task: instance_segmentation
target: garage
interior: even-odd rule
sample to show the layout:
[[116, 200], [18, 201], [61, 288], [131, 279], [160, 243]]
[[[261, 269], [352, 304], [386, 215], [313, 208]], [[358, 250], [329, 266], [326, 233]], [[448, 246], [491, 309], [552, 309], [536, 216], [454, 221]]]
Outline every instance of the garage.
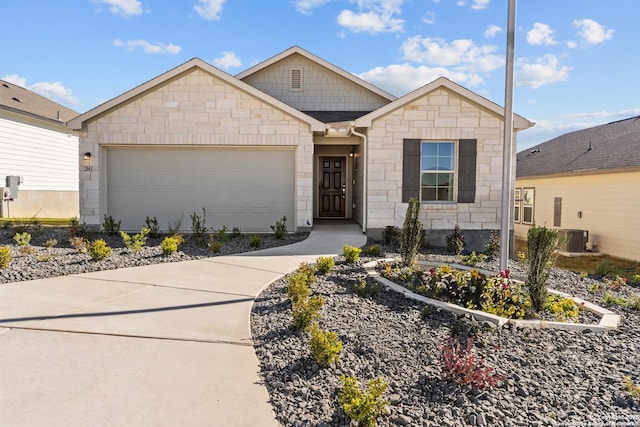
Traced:
[[266, 232], [279, 219], [286, 215], [289, 228], [293, 230], [295, 205], [294, 168], [295, 150], [290, 148], [258, 147], [235, 148], [223, 147], [106, 147], [106, 186], [105, 190], [107, 213], [117, 221], [122, 220], [122, 230], [135, 231], [144, 227], [146, 217], [157, 217], [161, 231], [182, 218], [181, 230], [188, 232], [191, 227], [190, 215], [195, 212], [202, 216], [202, 208], [206, 208], [206, 227], [218, 229], [225, 225], [230, 229], [237, 226], [243, 232]]

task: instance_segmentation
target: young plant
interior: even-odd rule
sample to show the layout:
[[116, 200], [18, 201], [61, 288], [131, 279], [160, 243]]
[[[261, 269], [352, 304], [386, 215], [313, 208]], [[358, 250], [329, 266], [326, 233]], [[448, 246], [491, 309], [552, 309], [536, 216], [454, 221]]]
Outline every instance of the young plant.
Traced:
[[202, 209], [203, 214], [201, 218], [195, 211], [190, 216], [192, 222], [191, 229], [194, 236], [197, 242], [202, 243], [204, 242], [204, 236], [208, 229], [205, 225], [206, 221], [206, 211], [204, 207]]
[[334, 332], [324, 331], [320, 329], [317, 323], [313, 323], [308, 329], [310, 336], [310, 350], [311, 356], [320, 367], [326, 367], [338, 361], [340, 353], [342, 350], [342, 342]]
[[305, 263], [301, 263], [300, 268], [296, 272], [289, 276], [288, 282], [287, 293], [293, 306], [296, 303], [309, 297], [311, 293], [310, 286], [315, 279], [315, 270]]
[[379, 256], [381, 251], [379, 246], [375, 244], [366, 246], [365, 253], [368, 256], [375, 257]]
[[320, 317], [320, 310], [324, 304], [324, 298], [319, 295], [314, 295], [314, 296], [297, 300], [292, 307], [292, 321], [291, 326], [293, 330], [300, 331], [305, 330], [315, 321]]
[[497, 258], [500, 254], [500, 240], [498, 232], [495, 230], [491, 230], [488, 242], [485, 246], [485, 253], [488, 258], [491, 259]]
[[260, 235], [258, 234], [253, 234], [249, 236], [249, 246], [253, 248], [258, 248], [260, 247], [262, 243], [262, 239]]
[[221, 241], [216, 241], [215, 238], [214, 234], [210, 234], [209, 236], [209, 240], [208, 247], [210, 252], [215, 253], [220, 253], [224, 245], [225, 244]]
[[8, 268], [9, 265], [12, 260], [12, 256], [10, 248], [6, 246], [0, 246], [0, 270]]
[[104, 214], [104, 220], [102, 226], [104, 232], [108, 235], [118, 235], [120, 231], [121, 224], [121, 220], [116, 222], [112, 216]]
[[140, 233], [136, 234], [132, 237], [124, 231], [120, 231], [120, 235], [126, 248], [135, 253], [140, 252], [146, 243], [147, 237], [151, 230], [145, 227], [141, 231]]
[[334, 268], [335, 264], [333, 257], [327, 256], [322, 256], [317, 258], [316, 263], [317, 269], [320, 273], [325, 274], [329, 273], [333, 268]]
[[222, 243], [227, 243], [231, 238], [230, 233], [229, 235], [228, 229], [226, 225], [223, 225], [221, 229], [217, 230], [216, 235], [217, 240]]
[[594, 273], [601, 278], [603, 278], [610, 274], [612, 270], [612, 268], [609, 263], [605, 260], [602, 260], [595, 268], [595, 269]]
[[451, 252], [456, 255], [460, 255], [463, 251], [466, 245], [463, 232], [459, 228], [457, 223], [454, 228], [450, 234], [446, 238], [447, 246]]
[[183, 216], [181, 215], [180, 217], [176, 219], [172, 222], [168, 224], [168, 231], [169, 236], [173, 237], [181, 235], [180, 234], [180, 230], [182, 226]]
[[420, 204], [417, 198], [411, 198], [409, 201], [403, 226], [402, 234], [401, 249], [400, 251], [402, 259], [405, 265], [409, 266], [413, 266], [419, 249], [422, 236], [422, 226], [418, 219]]
[[237, 238], [241, 236], [241, 232], [239, 228], [237, 227], [233, 227], [231, 234], [231, 238], [233, 239]]
[[353, 288], [355, 293], [359, 296], [365, 298], [373, 296], [380, 292], [380, 285], [375, 281], [372, 283], [364, 279], [360, 278], [358, 283], [354, 284]]
[[461, 256], [461, 263], [464, 265], [471, 266], [475, 266], [487, 260], [487, 255], [481, 253], [477, 255], [475, 251], [474, 251], [470, 254], [465, 256]]
[[175, 237], [168, 236], [166, 237], [165, 237], [161, 243], [161, 247], [163, 252], [163, 255], [168, 256], [176, 252], [180, 243], [179, 239]]
[[287, 233], [286, 220], [287, 220], [286, 216], [284, 216], [279, 220], [277, 221], [275, 225], [271, 226], [271, 228], [274, 234], [274, 238], [279, 240], [284, 239]]
[[397, 245], [400, 240], [400, 231], [398, 227], [392, 226], [386, 226], [382, 232], [382, 239], [385, 244], [390, 245]]
[[368, 388], [365, 393], [361, 390], [356, 378], [343, 376], [339, 377], [343, 387], [338, 394], [338, 401], [346, 415], [360, 427], [375, 427], [377, 418], [388, 414], [388, 410], [389, 400], [384, 397], [388, 384], [380, 378], [369, 381]]
[[157, 218], [154, 216], [152, 220], [148, 215], [145, 219], [145, 228], [149, 229], [149, 237], [153, 238], [157, 238], [160, 237], [160, 234], [158, 222]]
[[362, 250], [359, 248], [348, 245], [344, 245], [343, 248], [343, 255], [347, 263], [356, 263], [358, 262], [360, 258], [360, 254]]
[[533, 226], [528, 230], [527, 240], [528, 258], [529, 262], [526, 282], [529, 292], [532, 306], [535, 311], [542, 311], [548, 295], [546, 284], [550, 274], [551, 268], [555, 259], [555, 252], [558, 246], [558, 231], [544, 227]]
[[484, 366], [484, 360], [478, 357], [473, 350], [473, 344], [474, 338], [470, 337], [465, 348], [459, 340], [451, 338], [446, 340], [442, 346], [442, 372], [445, 379], [456, 383], [462, 386], [467, 385], [483, 390], [493, 388], [496, 384], [505, 378], [494, 373], [492, 368]]
[[111, 249], [106, 243], [103, 239], [98, 239], [91, 243], [88, 247], [88, 252], [90, 256], [94, 261], [98, 261], [103, 260], [110, 256], [111, 252]]
[[72, 237], [79, 237], [84, 236], [87, 232], [87, 228], [86, 223], [80, 223], [79, 218], [75, 217], [74, 217], [70, 219], [69, 224], [69, 229]]
[[23, 232], [21, 233], [16, 233], [13, 238], [13, 239], [17, 244], [18, 246], [23, 247], [28, 246], [31, 240], [31, 234], [27, 232]]
[[631, 396], [636, 402], [640, 403], [640, 385], [635, 385], [629, 376], [625, 376], [623, 379], [624, 388]]
[[57, 240], [55, 239], [48, 239], [43, 245], [43, 247], [48, 248], [52, 248], [56, 246], [57, 244]]

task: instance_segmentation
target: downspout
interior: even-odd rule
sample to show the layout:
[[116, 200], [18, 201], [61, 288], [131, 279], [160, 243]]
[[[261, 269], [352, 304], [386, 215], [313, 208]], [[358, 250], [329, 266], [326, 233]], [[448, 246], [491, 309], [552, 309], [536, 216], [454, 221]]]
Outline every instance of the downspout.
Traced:
[[363, 211], [362, 230], [365, 235], [367, 231], [367, 200], [368, 166], [367, 168], [368, 160], [368, 150], [367, 135], [360, 133], [355, 130], [355, 124], [351, 122], [350, 127], [350, 134], [362, 138], [363, 142], [363, 162], [362, 160], [363, 168], [363, 198], [362, 207]]

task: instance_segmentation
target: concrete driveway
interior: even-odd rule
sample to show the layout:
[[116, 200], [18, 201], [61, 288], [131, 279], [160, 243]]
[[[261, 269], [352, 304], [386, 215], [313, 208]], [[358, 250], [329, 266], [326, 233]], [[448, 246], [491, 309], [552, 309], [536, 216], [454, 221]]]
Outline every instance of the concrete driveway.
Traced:
[[249, 318], [254, 299], [264, 287], [296, 268], [302, 262], [314, 262], [318, 256], [340, 254], [344, 244], [362, 246], [367, 241], [359, 226], [352, 224], [316, 225], [309, 238], [297, 244], [239, 255], [115, 270], [0, 285], [0, 426], [262, 426], [277, 425], [266, 388], [262, 385], [257, 359], [252, 345]]

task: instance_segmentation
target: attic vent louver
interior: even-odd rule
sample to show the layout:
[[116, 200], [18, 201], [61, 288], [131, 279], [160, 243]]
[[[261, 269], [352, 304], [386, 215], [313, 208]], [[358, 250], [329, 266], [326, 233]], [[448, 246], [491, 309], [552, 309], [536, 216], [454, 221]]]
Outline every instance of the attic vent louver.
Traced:
[[291, 70], [290, 89], [293, 90], [298, 91], [302, 90], [302, 70], [300, 69], [293, 69]]

